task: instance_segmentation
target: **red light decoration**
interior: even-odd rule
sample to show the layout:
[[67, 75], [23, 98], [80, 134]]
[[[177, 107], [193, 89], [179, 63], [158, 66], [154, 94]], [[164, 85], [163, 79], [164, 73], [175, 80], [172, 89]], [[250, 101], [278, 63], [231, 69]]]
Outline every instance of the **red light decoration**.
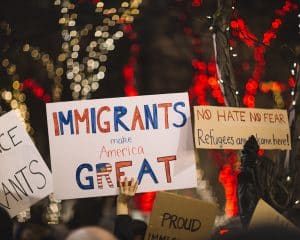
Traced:
[[225, 197], [227, 201], [226, 200], [225, 212], [227, 216], [232, 217], [236, 216], [238, 213], [237, 202], [237, 198], [236, 194], [237, 190], [237, 173], [233, 171], [233, 169], [229, 164], [225, 164], [222, 168], [219, 175], [219, 181], [223, 184], [225, 191]]
[[146, 193], [136, 194], [135, 199], [134, 197], [136, 207], [141, 211], [145, 213], [147, 213], [151, 212], [156, 195], [156, 192], [148, 192]]
[[130, 48], [130, 55], [129, 59], [127, 63], [123, 68], [123, 77], [125, 81], [124, 92], [126, 96], [137, 96], [138, 92], [135, 86], [136, 79], [135, 76], [135, 69], [137, 62], [137, 58], [139, 54], [140, 50], [140, 46], [136, 43], [133, 41], [135, 41], [137, 37], [137, 33], [136, 32], [135, 33], [131, 24], [127, 24], [129, 25], [124, 26], [123, 31], [125, 32], [129, 39], [131, 39], [133, 42]]
[[259, 149], [258, 154], [259, 156], [263, 156], [265, 151], [263, 149]]
[[[216, 64], [214, 59], [207, 63], [201, 60], [201, 45], [199, 37], [193, 33], [190, 27], [188, 32], [185, 27], [184, 33], [192, 38], [192, 42], [194, 53], [197, 58], [192, 59], [191, 63], [195, 71], [192, 85], [189, 90], [190, 102], [195, 102], [200, 105], [209, 105], [207, 98], [208, 90], [211, 90], [211, 95], [216, 101], [220, 105], [224, 105], [225, 101], [218, 82]], [[230, 163], [225, 165], [233, 170], [229, 171], [221, 170], [219, 174], [219, 180], [223, 186], [226, 194], [225, 195], [226, 200], [225, 211], [226, 215], [230, 217], [236, 216], [238, 214], [237, 197], [236, 193], [237, 185], [237, 174], [232, 166], [236, 165], [237, 160], [235, 152], [231, 151], [228, 152], [228, 158], [224, 161], [220, 154], [220, 151], [212, 151], [213, 155], [213, 158], [216, 162], [218, 168], [222, 168], [227, 160]], [[231, 42], [232, 45], [235, 45], [235, 42]], [[186, 18], [179, 18], [182, 19]]]
[[[244, 42], [248, 47], [253, 48], [253, 52], [255, 63], [253, 70], [245, 86], [245, 94], [243, 98], [244, 105], [248, 107], [255, 107], [255, 96], [260, 88], [261, 92], [278, 91], [282, 91], [284, 86], [276, 82], [271, 84], [267, 83], [263, 83], [259, 86], [260, 81], [264, 73], [265, 63], [265, 56], [266, 47], [270, 45], [273, 40], [277, 38], [277, 32], [282, 25], [283, 19], [288, 12], [298, 9], [297, 5], [293, 4], [291, 0], [286, 0], [282, 8], [275, 10], [276, 17], [271, 23], [271, 27], [264, 34], [260, 42], [255, 35], [251, 33], [244, 20], [235, 13], [234, 18], [230, 23], [232, 36]], [[192, 85], [189, 89], [190, 102], [203, 105], [209, 105], [207, 98], [210, 89], [212, 96], [219, 105], [224, 105], [224, 99], [219, 86], [216, 71], [216, 65], [214, 59], [207, 63], [201, 60], [201, 45], [199, 37], [194, 34], [192, 28], [185, 25], [183, 31], [187, 36], [191, 38], [195, 57], [192, 61], [191, 64], [195, 71]], [[219, 176], [219, 180], [225, 188], [226, 202], [225, 211], [227, 216], [236, 216], [238, 213], [236, 189], [237, 189], [237, 177], [238, 171], [236, 166], [238, 162], [236, 152], [232, 151], [223, 151], [226, 155], [225, 160], [223, 155], [218, 151], [212, 151], [213, 156], [220, 171]], [[136, 61], [136, 57], [138, 53], [131, 50], [131, 57], [128, 63], [123, 67], [123, 75], [126, 83], [124, 90], [126, 95], [133, 95], [138, 94], [134, 85], [135, 81], [134, 72]], [[155, 197], [155, 193], [140, 194], [136, 199], [140, 210], [147, 212], [151, 210], [153, 201]], [[132, 25], [127, 25], [124, 29], [125, 33], [129, 34], [129, 39], [136, 40], [136, 34], [132, 29]], [[202, 0], [192, 0], [192, 6], [197, 7], [201, 6]], [[182, 22], [186, 23], [187, 19], [187, 15], [182, 14], [177, 17]], [[242, 63], [243, 70], [250, 70], [250, 63]], [[289, 80], [289, 86], [295, 86], [295, 79], [291, 77]], [[230, 46], [235, 47], [237, 41], [230, 39]], [[260, 150], [258, 154], [263, 155], [263, 150]], [[182, 0], [177, 0], [178, 3], [182, 3]]]
[[192, 0], [192, 6], [195, 7], [200, 7], [202, 3], [202, 0]]
[[39, 84], [38, 85], [34, 79], [25, 79], [22, 84], [22, 91], [26, 90], [27, 89], [31, 90], [32, 93], [39, 99], [46, 103], [51, 102], [51, 98], [49, 94], [47, 93], [46, 92], [44, 88], [42, 88]]
[[222, 229], [219, 231], [220, 235], [224, 235], [228, 233], [230, 231], [227, 229]]
[[[138, 92], [135, 86], [136, 81], [135, 72], [137, 62], [137, 58], [139, 54], [140, 50], [140, 45], [136, 43], [137, 35], [137, 34], [134, 30], [132, 24], [127, 24], [129, 25], [124, 26], [123, 30], [126, 35], [132, 42], [131, 46], [130, 47], [130, 56], [127, 63], [124, 66], [122, 72], [123, 77], [125, 82], [124, 91], [125, 96], [137, 96]], [[156, 194], [155, 192], [146, 192], [148, 193], [144, 193], [136, 194], [134, 198], [135, 206], [136, 208], [145, 213], [147, 213], [151, 212]]]
[[[206, 64], [205, 62], [195, 59], [192, 60], [192, 65], [195, 70], [193, 85], [190, 87], [189, 92], [191, 103], [195, 98], [197, 103], [197, 104], [204, 105], [209, 105], [208, 101], [206, 99], [206, 94], [208, 89], [211, 89], [212, 96], [215, 98], [218, 104], [223, 105], [224, 103], [224, 98], [221, 92], [220, 86], [219, 85], [217, 81], [216, 66], [215, 62], [213, 61]], [[196, 43], [199, 44], [199, 42]]]
[[[219, 85], [217, 81], [217, 74], [216, 65], [214, 60], [210, 62], [206, 63], [196, 58], [193, 58], [191, 63], [195, 71], [193, 80], [193, 84], [189, 90], [190, 101], [193, 102], [196, 100], [196, 103], [200, 105], [209, 105], [209, 102], [205, 99], [207, 99], [208, 90], [211, 89], [211, 94], [215, 99], [219, 105], [224, 105], [224, 98]], [[195, 56], [202, 52], [197, 50], [201, 49], [200, 47], [200, 40], [192, 31], [187, 34], [192, 38], [192, 42]]]
[[229, 217], [233, 217], [238, 215], [238, 210], [237, 187], [237, 177], [239, 170], [237, 155], [235, 151], [231, 150], [225, 150], [223, 151], [211, 151], [212, 157], [214, 159], [218, 169], [220, 169], [218, 181], [223, 185], [225, 192], [225, 197], [226, 201], [225, 206], [225, 214]]
[[294, 77], [290, 77], [288, 81], [289, 86], [293, 88], [297, 87], [296, 86], [296, 82]]
[[[261, 79], [261, 77], [264, 73], [265, 62], [264, 53], [265, 55], [266, 46], [270, 46], [272, 40], [277, 38], [277, 32], [279, 28], [283, 22], [283, 17], [285, 17], [287, 13], [298, 9], [298, 5], [293, 3], [289, 0], [286, 0], [284, 4], [281, 9], [277, 9], [274, 13], [278, 16], [272, 21], [270, 29], [269, 29], [263, 34], [263, 38], [261, 42], [259, 42], [256, 36], [252, 33], [250, 31], [242, 18], [237, 16], [236, 11], [234, 14], [235, 19], [231, 21], [230, 25], [232, 29], [232, 36], [239, 38], [242, 41], [249, 47], [254, 48], [254, 52], [255, 66], [252, 75], [249, 79], [246, 84], [246, 90], [245, 95], [243, 99], [243, 103], [248, 107], [255, 107], [255, 96], [257, 92], [257, 86]], [[267, 91], [265, 84], [262, 91], [268, 92]], [[254, 86], [254, 82], [256, 83]]]

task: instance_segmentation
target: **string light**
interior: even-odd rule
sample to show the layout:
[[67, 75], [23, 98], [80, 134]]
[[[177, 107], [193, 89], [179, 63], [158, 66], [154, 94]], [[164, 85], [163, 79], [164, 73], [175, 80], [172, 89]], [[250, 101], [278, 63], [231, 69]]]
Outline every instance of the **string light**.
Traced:
[[12, 90], [2, 89], [0, 89], [0, 95], [3, 100], [9, 105], [11, 109], [18, 109], [20, 113], [20, 116], [28, 133], [33, 136], [34, 132], [34, 131], [30, 124], [30, 115], [28, 111], [28, 108], [25, 102], [26, 98], [26, 96], [22, 91], [22, 83], [20, 82], [19, 75], [18, 76], [16, 65], [12, 63], [6, 58], [1, 61], [1, 65], [6, 71], [7, 75], [11, 80], [11, 82]]
[[[62, 89], [62, 77], [64, 73], [64, 70], [62, 65], [54, 62], [49, 54], [42, 52], [37, 48], [33, 46], [32, 46], [28, 43], [27, 43], [23, 45], [23, 51], [24, 53], [29, 55], [35, 61], [37, 61], [41, 63], [44, 68], [47, 72], [47, 77], [53, 81], [52, 93], [52, 97], [53, 101], [58, 101], [61, 99]], [[60, 54], [58, 58], [58, 62], [63, 62], [65, 59], [63, 54]]]
[[[290, 91], [292, 107], [293, 109], [296, 105], [296, 99], [299, 94], [297, 91], [297, 87], [299, 83], [297, 83], [295, 78], [295, 74], [297, 70], [297, 66], [299, 68], [298, 64], [295, 62], [291, 65], [290, 70], [290, 74], [291, 74], [288, 80], [288, 84], [291, 88], [291, 93]], [[292, 110], [291, 108], [290, 110]]]
[[[62, 15], [58, 23], [62, 25], [62, 36], [64, 41], [62, 45], [63, 54], [65, 54], [64, 59], [67, 63], [67, 69], [66, 76], [71, 82], [70, 87], [72, 91], [72, 95], [73, 99], [85, 99], [90, 97], [92, 92], [96, 92], [99, 87], [99, 83], [105, 76], [106, 69], [105, 64], [108, 58], [108, 54], [115, 49], [115, 42], [123, 37], [123, 28], [134, 21], [135, 15], [139, 14], [139, 7], [142, 1], [140, 0], [132, 0], [129, 2], [125, 1], [121, 3], [121, 7], [117, 9], [115, 8], [104, 8], [104, 2], [97, 2], [95, 8], [95, 13], [100, 14], [104, 17], [100, 25], [87, 24], [83, 29], [78, 30], [76, 24], [78, 16], [75, 12], [77, 6], [68, 0], [54, 1], [55, 5], [59, 5], [61, 10]], [[92, 34], [92, 40], [90, 41], [85, 49], [85, 56], [82, 57], [82, 61], [80, 61], [80, 54], [79, 50], [83, 47], [81, 43], [82, 37], [87, 36]]]
[[276, 17], [273, 21], [269, 30], [268, 30], [263, 34], [263, 38], [261, 42], [259, 42], [255, 35], [250, 32], [244, 20], [241, 17], [240, 18], [235, 10], [234, 14], [234, 18], [231, 22], [230, 25], [232, 29], [232, 35], [238, 38], [244, 42], [248, 47], [254, 48], [254, 58], [256, 62], [252, 75], [248, 80], [246, 87], [246, 91], [243, 100], [244, 104], [248, 107], [255, 107], [255, 96], [257, 92], [257, 88], [250, 87], [250, 85], [254, 86], [253, 84], [255, 81], [257, 86], [261, 79], [262, 74], [264, 73], [265, 61], [265, 51], [266, 46], [270, 46], [272, 40], [277, 37], [277, 32], [283, 21], [283, 17], [288, 13], [294, 10], [298, 9], [297, 4], [293, 4], [291, 1], [287, 0], [281, 8], [275, 11]]
[[[193, 82], [191, 87], [189, 88], [189, 92], [190, 102], [192, 103], [204, 105], [209, 105], [207, 98], [208, 96], [212, 96], [216, 101], [219, 105], [224, 105], [224, 99], [218, 82], [216, 70], [216, 65], [214, 60], [209, 61], [205, 62], [199, 59], [203, 58], [201, 48], [202, 48], [201, 43], [199, 36], [193, 30], [192, 26], [189, 25], [192, 21], [187, 17], [192, 15], [190, 13], [191, 9], [188, 5], [187, 9], [187, 13], [184, 15], [179, 15], [177, 20], [181, 21], [184, 28], [183, 30], [185, 34], [191, 40], [194, 57], [191, 62], [191, 64], [194, 70]], [[203, 179], [203, 175], [201, 170], [197, 171], [198, 182], [196, 191], [200, 196], [201, 198], [211, 202], [216, 202], [216, 200], [213, 196], [208, 181]], [[206, 16], [207, 19], [211, 19], [211, 16]], [[183, 2], [179, 4], [187, 4], [183, 0]], [[195, 157], [198, 157], [197, 153]], [[220, 220], [219, 216], [217, 219]], [[210, 91], [212, 93], [209, 95]]]
[[[30, 124], [29, 120], [29, 116], [28, 108], [25, 102], [27, 96], [23, 93], [21, 91], [22, 84], [20, 82], [19, 75], [17, 74], [17, 70], [16, 65], [10, 62], [8, 58], [0, 58], [0, 64], [1, 62], [0, 68], [2, 67], [6, 73], [7, 77], [11, 80], [11, 90], [4, 89], [0, 89], [0, 97], [9, 105], [11, 109], [16, 109], [17, 114], [23, 123], [26, 130], [30, 135], [34, 135], [34, 131]], [[23, 222], [27, 221], [30, 217], [30, 210], [29, 208], [17, 214], [17, 222]], [[0, 21], [0, 29], [4, 36], [9, 36], [11, 33], [11, 29], [9, 24], [4, 21]], [[9, 49], [9, 44], [3, 46], [5, 48], [0, 50], [4, 53]], [[0, 113], [4, 112], [2, 106], [0, 106]]]
[[273, 97], [275, 104], [277, 108], [284, 108], [285, 104], [283, 98], [281, 94], [285, 88], [284, 85], [276, 81], [270, 81], [268, 82], [262, 82], [259, 87], [261, 92], [266, 93], [272, 92], [273, 93]]
[[134, 96], [138, 95], [138, 92], [135, 86], [136, 81], [135, 72], [136, 67], [137, 63], [137, 58], [139, 54], [140, 50], [140, 46], [137, 42], [137, 35], [134, 31], [132, 25], [127, 25], [131, 27], [128, 27], [125, 31], [126, 33], [132, 41], [133, 42], [130, 47], [130, 57], [127, 64], [123, 67], [123, 76], [125, 81], [124, 92], [126, 96]]
[[[21, 92], [22, 86], [22, 85], [19, 81], [15, 65], [11, 64], [10, 63], [8, 59], [4, 59], [2, 62], [2, 66], [7, 69], [7, 72], [9, 76], [12, 80], [12, 90], [0, 89], [0, 95], [1, 97], [10, 107], [12, 109], [18, 110], [17, 113], [21, 120], [27, 132], [32, 136], [34, 133], [34, 131], [30, 124], [29, 118], [30, 116], [28, 109], [28, 108], [25, 102], [26, 98], [25, 94]], [[17, 217], [18, 222], [26, 222], [30, 217], [30, 209], [26, 209], [18, 214]]]
[[298, 23], [299, 21], [298, 28], [299, 28], [298, 31], [299, 35], [300, 33], [300, 14], [299, 12], [297, 16], [298, 18]]

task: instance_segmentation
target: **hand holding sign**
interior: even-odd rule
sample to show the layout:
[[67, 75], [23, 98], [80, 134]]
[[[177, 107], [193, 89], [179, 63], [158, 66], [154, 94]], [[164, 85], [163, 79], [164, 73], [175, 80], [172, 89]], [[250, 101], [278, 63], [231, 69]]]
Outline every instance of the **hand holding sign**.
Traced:
[[124, 176], [132, 176], [137, 179], [139, 186], [138, 192], [145, 192], [189, 188], [196, 187], [196, 172], [189, 104], [187, 93], [178, 93], [174, 94], [167, 94], [105, 99], [52, 103], [47, 104], [47, 117], [52, 169], [54, 180], [54, 193], [58, 199], [64, 199], [115, 195], [119, 192], [117, 182], [124, 181]]
[[120, 183], [119, 192], [119, 194], [117, 198], [117, 207], [116, 205], [117, 211], [117, 215], [128, 215], [128, 203], [131, 198], [135, 195], [138, 187], [138, 181], [132, 177], [130, 182], [129, 183], [127, 177], [125, 177], [125, 179], [124, 183]]

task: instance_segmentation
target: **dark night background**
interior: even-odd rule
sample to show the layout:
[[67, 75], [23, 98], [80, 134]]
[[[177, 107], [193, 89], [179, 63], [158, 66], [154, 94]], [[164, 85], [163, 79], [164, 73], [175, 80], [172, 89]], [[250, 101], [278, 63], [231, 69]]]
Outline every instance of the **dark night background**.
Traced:
[[[136, 16], [132, 26], [133, 30], [116, 42], [115, 50], [109, 52], [106, 64], [107, 69], [105, 77], [96, 92], [92, 93], [88, 98], [98, 98], [119, 97], [132, 94], [126, 87], [124, 72], [133, 56], [135, 60], [133, 69], [134, 79], [133, 85], [139, 95], [189, 91], [192, 105], [202, 104], [204, 100], [210, 105], [223, 105], [214, 95], [211, 87], [207, 82], [197, 85], [195, 76], [212, 76], [207, 66], [214, 63], [212, 32], [208, 30], [212, 23], [211, 18], [217, 9], [217, 0], [211, 0], [144, 0], [140, 6], [140, 13]], [[255, 98], [257, 108], [278, 108], [287, 109], [290, 105], [292, 100], [291, 91], [293, 87], [291, 71], [294, 63], [299, 63], [300, 50], [299, 27], [300, 22], [299, 13], [299, 1], [289, 1], [298, 6], [297, 10], [291, 10], [281, 17], [276, 14], [276, 10], [281, 9], [285, 1], [257, 0], [255, 1], [235, 1], [235, 18], [242, 17], [250, 30], [256, 37], [261, 44], [264, 34], [276, 17], [282, 19], [282, 23], [270, 45], [265, 47], [265, 63]], [[54, 60], [60, 54], [62, 41], [61, 26], [57, 23], [60, 16], [60, 6], [54, 6], [53, 1], [47, 0], [12, 0], [1, 2], [0, 13], [1, 30], [0, 35], [0, 62], [7, 58], [16, 65], [20, 83], [27, 79], [32, 79], [51, 96], [53, 81], [48, 78], [46, 69], [40, 62], [32, 59], [29, 54], [23, 52], [23, 46], [27, 43], [38, 48], [41, 52], [48, 53]], [[30, 124], [34, 130], [33, 137], [38, 148], [46, 161], [50, 165], [45, 106], [45, 102], [34, 95], [29, 89], [25, 89], [26, 101], [30, 115]], [[255, 67], [254, 50], [232, 34], [231, 38], [233, 46], [232, 54], [237, 54], [232, 60], [237, 86], [242, 102], [246, 89], [246, 85]], [[224, 190], [218, 179], [222, 164], [230, 164], [233, 169], [236, 164], [225, 160], [229, 156], [224, 153], [214, 155], [207, 151], [199, 152], [200, 158], [199, 166], [203, 169], [204, 177], [208, 182], [214, 195], [221, 206], [225, 206], [225, 199]], [[94, 14], [95, 4], [90, 1], [74, 1], [78, 15], [77, 28], [81, 29], [88, 23], [101, 23], [101, 16]], [[0, 89], [12, 90], [12, 82], [4, 67], [0, 65]], [[66, 65], [62, 79], [63, 88], [60, 101], [72, 100], [72, 93], [70, 89], [70, 81], [65, 77]], [[279, 90], [262, 91], [262, 83], [276, 82]], [[104, 0], [105, 6], [118, 7], [122, 1], [112, 0]], [[8, 111], [11, 107], [1, 97], [0, 102], [2, 109]], [[206, 65], [205, 70], [195, 68], [193, 61]], [[4, 23], [8, 23], [11, 30], [9, 35]], [[80, 43], [84, 46], [91, 39], [87, 38]], [[132, 48], [132, 44], [139, 49], [135, 52]], [[277, 153], [270, 153], [271, 156]], [[297, 155], [299, 160], [299, 151]]]

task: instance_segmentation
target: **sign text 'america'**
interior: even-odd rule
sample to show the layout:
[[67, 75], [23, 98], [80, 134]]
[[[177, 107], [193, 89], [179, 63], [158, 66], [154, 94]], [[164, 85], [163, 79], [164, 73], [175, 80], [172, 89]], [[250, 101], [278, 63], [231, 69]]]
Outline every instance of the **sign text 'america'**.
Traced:
[[61, 199], [114, 195], [118, 194], [118, 182], [123, 181], [125, 177], [138, 179], [139, 185], [139, 192], [189, 188], [196, 186], [196, 173], [188, 96], [185, 92], [175, 94], [168, 94], [80, 101], [53, 103], [47, 105], [48, 128], [52, 167], [54, 178], [54, 191], [57, 197]]

